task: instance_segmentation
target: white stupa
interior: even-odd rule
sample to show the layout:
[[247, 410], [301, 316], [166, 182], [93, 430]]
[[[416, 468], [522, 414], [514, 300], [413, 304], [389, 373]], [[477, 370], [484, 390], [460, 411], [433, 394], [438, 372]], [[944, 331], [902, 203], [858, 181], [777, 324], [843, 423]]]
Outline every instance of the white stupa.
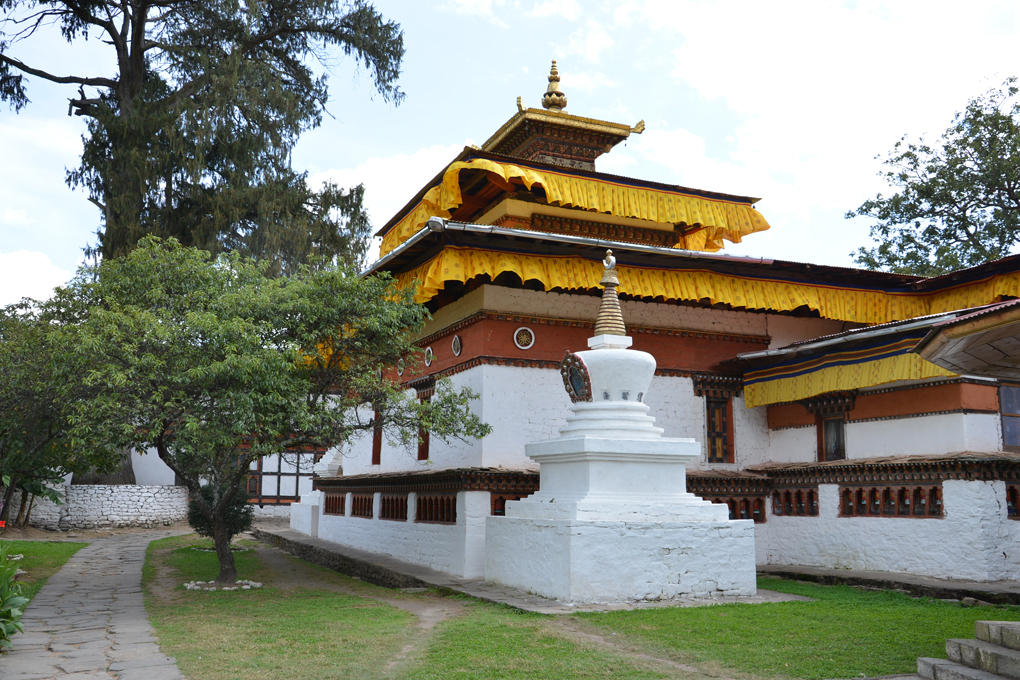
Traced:
[[526, 454], [540, 464], [540, 491], [524, 500], [507, 503], [505, 516], [486, 517], [486, 579], [566, 602], [600, 602], [747, 595], [755, 594], [754, 528], [751, 520], [728, 520], [728, 507], [704, 501], [686, 491], [686, 464], [701, 455], [701, 445], [692, 438], [663, 438], [645, 402], [657, 363], [650, 354], [631, 349], [619, 305], [615, 261], [610, 250], [605, 260], [604, 291], [594, 336], [588, 340], [589, 350], [565, 355], [560, 370], [574, 405], [558, 438], [526, 445]]

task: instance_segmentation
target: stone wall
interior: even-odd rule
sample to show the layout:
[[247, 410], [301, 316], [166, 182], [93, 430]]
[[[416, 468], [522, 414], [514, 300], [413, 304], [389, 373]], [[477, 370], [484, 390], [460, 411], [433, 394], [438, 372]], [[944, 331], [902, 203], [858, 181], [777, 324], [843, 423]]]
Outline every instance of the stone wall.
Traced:
[[[186, 487], [166, 485], [141, 486], [137, 485], [67, 485], [59, 488], [64, 497], [63, 504], [59, 506], [47, 500], [37, 498], [31, 513], [30, 522], [32, 526], [53, 530], [105, 528], [138, 526], [145, 527], [168, 525], [186, 518], [187, 512], [188, 491]], [[20, 499], [16, 495], [12, 510], [12, 517], [16, 514]]]

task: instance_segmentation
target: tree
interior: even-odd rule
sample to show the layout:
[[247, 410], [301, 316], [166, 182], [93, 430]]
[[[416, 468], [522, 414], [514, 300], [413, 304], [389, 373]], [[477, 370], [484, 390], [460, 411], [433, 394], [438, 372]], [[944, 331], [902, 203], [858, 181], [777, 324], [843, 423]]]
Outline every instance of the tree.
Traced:
[[[352, 57], [371, 71], [374, 86], [384, 99], [398, 104], [404, 97], [396, 85], [404, 50], [400, 25], [386, 20], [365, 0], [267, 0], [253, 5], [226, 0], [0, 0], [0, 98], [17, 111], [28, 105], [28, 77], [78, 87], [67, 112], [89, 119], [80, 166], [66, 175], [70, 186], [86, 189], [102, 213], [98, 244], [91, 252], [108, 258], [126, 254], [144, 234], [160, 235], [213, 252], [232, 251], [272, 260], [279, 272], [312, 260], [360, 262], [371, 234], [364, 208], [362, 186], [346, 191], [328, 183], [319, 193], [309, 190], [306, 175], [292, 170], [289, 157], [300, 133], [320, 124], [327, 102], [327, 77], [316, 73], [309, 64], [315, 60], [327, 70], [336, 51]], [[16, 58], [11, 49], [54, 24], [69, 43], [96, 36], [110, 46], [115, 75], [58, 75]]]
[[[112, 446], [151, 448], [185, 482], [198, 509], [209, 520], [220, 564], [219, 583], [236, 580], [225, 510], [244, 482], [252, 460], [309, 445], [330, 448], [360, 432], [380, 426], [392, 440], [414, 445], [420, 427], [443, 439], [482, 437], [490, 431], [470, 410], [471, 390], [454, 391], [447, 382], [438, 385], [432, 401], [423, 403], [387, 377], [402, 357], [413, 365], [420, 352], [407, 338], [422, 325], [427, 313], [387, 277], [362, 278], [343, 268], [301, 268], [289, 277], [267, 278], [264, 265], [232, 253], [213, 258], [207, 252], [146, 236], [134, 252], [83, 271], [51, 301], [61, 311], [81, 356], [89, 356], [95, 367], [84, 378], [96, 395], [77, 404], [76, 434]], [[212, 494], [210, 501], [199, 490], [207, 483]]]
[[119, 459], [117, 453], [101, 447], [92, 447], [73, 436], [74, 402], [88, 397], [92, 390], [76, 379], [89, 367], [89, 358], [75, 352], [63, 327], [52, 319], [38, 303], [26, 300], [0, 309], [0, 394], [0, 472], [5, 488], [0, 520], [9, 521], [13, 492], [17, 489], [59, 502], [59, 497], [50, 485], [60, 483], [65, 475], [94, 467], [102, 471], [112, 469]]
[[898, 191], [889, 198], [879, 194], [845, 217], [869, 216], [880, 221], [870, 231], [878, 246], [860, 249], [854, 254], [856, 262], [864, 267], [925, 276], [933, 276], [1008, 256], [1020, 238], [1020, 102], [1015, 78], [1010, 78], [1001, 86], [971, 100], [935, 145], [901, 139], [883, 162], [889, 169], [881, 175]]

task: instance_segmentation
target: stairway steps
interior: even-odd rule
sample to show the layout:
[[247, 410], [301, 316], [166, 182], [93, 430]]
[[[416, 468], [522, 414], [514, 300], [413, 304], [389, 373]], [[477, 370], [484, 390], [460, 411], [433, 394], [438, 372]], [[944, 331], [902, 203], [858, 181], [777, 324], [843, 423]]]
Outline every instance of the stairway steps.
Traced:
[[975, 625], [976, 637], [980, 640], [1014, 650], [1020, 651], [1020, 622], [988, 621], [977, 621]]
[[918, 675], [927, 680], [1001, 680], [1001, 676], [982, 670], [969, 667], [949, 660], [922, 657], [917, 660]]
[[977, 669], [1015, 680], [1020, 680], [1020, 651], [1013, 650], [984, 640], [958, 639], [951, 639], [946, 641], [946, 652], [949, 660]]

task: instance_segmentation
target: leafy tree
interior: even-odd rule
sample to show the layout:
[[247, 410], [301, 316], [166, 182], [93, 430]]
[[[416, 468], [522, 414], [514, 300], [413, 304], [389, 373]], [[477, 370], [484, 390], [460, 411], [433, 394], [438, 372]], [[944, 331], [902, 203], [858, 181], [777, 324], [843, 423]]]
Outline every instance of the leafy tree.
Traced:
[[847, 217], [867, 216], [880, 220], [870, 231], [878, 246], [859, 249], [854, 255], [857, 263], [868, 268], [931, 276], [1009, 256], [1020, 238], [1020, 102], [1015, 78], [1010, 78], [1001, 86], [971, 100], [934, 146], [901, 138], [884, 162], [889, 169], [882, 174], [897, 192], [888, 198], [880, 194], [847, 213]]
[[17, 488], [59, 502], [59, 495], [48, 485], [59, 483], [66, 474], [86, 470], [93, 466], [103, 471], [115, 466], [119, 456], [109, 450], [91, 447], [73, 437], [74, 401], [88, 397], [94, 391], [77, 379], [89, 366], [89, 358], [75, 352], [64, 327], [47, 314], [45, 308], [29, 299], [0, 309], [0, 394], [0, 472], [5, 488], [0, 520], [9, 520], [12, 495]]
[[[307, 188], [306, 175], [292, 170], [289, 157], [300, 133], [320, 124], [327, 102], [327, 77], [310, 66], [317, 61], [326, 72], [339, 52], [370, 70], [375, 88], [384, 100], [399, 103], [404, 97], [396, 85], [404, 50], [400, 25], [385, 19], [365, 0], [267, 0], [254, 4], [223, 0], [0, 0], [0, 98], [17, 111], [29, 104], [27, 85], [30, 77], [78, 87], [67, 111], [88, 119], [81, 165], [66, 176], [71, 187], [85, 188], [102, 213], [98, 247], [91, 251], [108, 258], [126, 254], [144, 234], [162, 235], [213, 252], [232, 251], [272, 260], [279, 271], [313, 260], [359, 262], [371, 235], [360, 186], [347, 191], [330, 184], [317, 193]], [[109, 46], [115, 74], [60, 75], [21, 61], [11, 53], [18, 44], [55, 25], [69, 43], [97, 37]]]
[[[234, 536], [249, 530], [253, 524], [254, 514], [254, 506], [248, 502], [248, 494], [246, 489], [241, 487], [228, 500], [223, 513], [228, 541], [232, 540]], [[208, 517], [203, 513], [196, 500], [193, 498], [189, 500], [187, 520], [189, 524], [199, 535], [210, 538], [214, 537], [214, 528]], [[201, 487], [199, 494], [207, 504], [211, 505], [215, 503], [218, 496], [227, 496], [223, 490], [216, 490], [212, 485], [206, 484]]]
[[[95, 363], [84, 382], [97, 390], [95, 396], [78, 404], [76, 433], [113, 446], [151, 447], [186, 484], [199, 511], [209, 520], [220, 564], [219, 583], [236, 581], [226, 511], [244, 482], [252, 461], [307, 445], [330, 447], [379, 425], [393, 441], [416, 444], [420, 427], [443, 439], [482, 437], [490, 431], [470, 410], [471, 390], [454, 391], [447, 382], [439, 384], [431, 402], [421, 402], [386, 376], [401, 358], [419, 355], [408, 336], [420, 328], [427, 313], [387, 277], [362, 278], [343, 268], [299, 268], [291, 277], [267, 278], [264, 265], [231, 253], [213, 259], [207, 252], [146, 236], [132, 253], [81, 272], [65, 289], [59, 289], [51, 304], [63, 311], [79, 352]], [[205, 483], [212, 491], [211, 501], [200, 490]]]

